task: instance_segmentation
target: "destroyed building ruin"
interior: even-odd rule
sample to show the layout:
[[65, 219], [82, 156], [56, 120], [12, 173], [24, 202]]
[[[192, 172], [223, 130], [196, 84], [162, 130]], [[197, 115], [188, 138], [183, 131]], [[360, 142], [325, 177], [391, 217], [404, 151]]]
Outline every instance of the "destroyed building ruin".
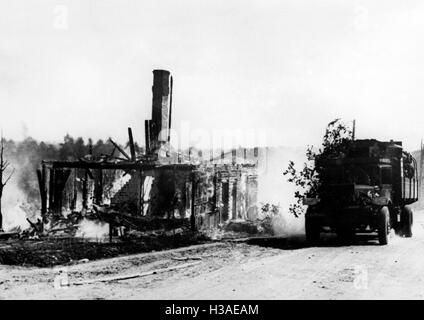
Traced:
[[[232, 220], [253, 220], [257, 218], [257, 165], [258, 149], [235, 149], [228, 152], [217, 150], [217, 158], [212, 151], [208, 158], [204, 160], [202, 151], [193, 152], [193, 148], [175, 151], [170, 145], [170, 136], [172, 109], [173, 79], [168, 70], [153, 70], [153, 80], [152, 119], [144, 121], [145, 129], [145, 146], [143, 154], [137, 154], [134, 147], [134, 140], [131, 128], [128, 128], [129, 142], [129, 154], [110, 138], [110, 141], [121, 155], [104, 155], [94, 156], [90, 154], [82, 158], [69, 161], [43, 161], [39, 170], [37, 171], [41, 197], [41, 213], [44, 223], [51, 219], [59, 219], [65, 212], [104, 212], [102, 208], [107, 208], [109, 218], [101, 217], [111, 224], [122, 224], [128, 228], [136, 227], [129, 217], [155, 217], [165, 219], [178, 219], [187, 221], [193, 230], [222, 226]], [[118, 220], [109, 217], [124, 212], [126, 218]]]

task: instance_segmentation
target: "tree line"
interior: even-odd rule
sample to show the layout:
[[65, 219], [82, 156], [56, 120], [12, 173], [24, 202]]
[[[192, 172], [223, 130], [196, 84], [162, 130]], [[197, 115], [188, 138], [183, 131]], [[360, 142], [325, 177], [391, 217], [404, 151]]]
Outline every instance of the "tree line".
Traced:
[[[66, 133], [61, 143], [47, 143], [43, 141], [38, 141], [34, 138], [28, 137], [21, 141], [15, 141], [12, 139], [4, 139], [4, 156], [10, 163], [10, 167], [15, 168], [14, 182], [26, 195], [28, 201], [38, 201], [40, 196], [37, 179], [36, 171], [40, 166], [42, 160], [76, 160], [85, 156], [91, 154], [95, 157], [99, 157], [105, 155], [121, 156], [109, 139], [105, 140], [100, 139], [95, 142], [90, 138], [85, 140], [81, 137], [75, 138]], [[135, 143], [135, 147], [136, 153], [140, 153], [144, 150]], [[127, 144], [120, 147], [125, 148], [129, 145]]]

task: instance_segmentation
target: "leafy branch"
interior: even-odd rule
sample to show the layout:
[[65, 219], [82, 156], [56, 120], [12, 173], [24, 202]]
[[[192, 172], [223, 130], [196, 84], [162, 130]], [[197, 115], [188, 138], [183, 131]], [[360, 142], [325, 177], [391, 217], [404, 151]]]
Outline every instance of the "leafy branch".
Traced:
[[340, 121], [340, 119], [335, 119], [328, 124], [323, 138], [322, 147], [315, 153], [312, 146], [307, 146], [306, 155], [308, 162], [303, 164], [303, 168], [300, 170], [296, 169], [294, 161], [289, 161], [288, 167], [282, 174], [288, 176], [287, 180], [295, 185], [299, 189], [294, 192], [295, 202], [290, 205], [289, 210], [296, 218], [304, 213], [304, 209], [303, 200], [308, 197], [317, 197], [321, 188], [323, 180], [325, 168], [322, 164], [322, 160], [335, 157], [339, 157], [346, 153], [347, 149], [352, 138], [352, 130], [345, 124]]

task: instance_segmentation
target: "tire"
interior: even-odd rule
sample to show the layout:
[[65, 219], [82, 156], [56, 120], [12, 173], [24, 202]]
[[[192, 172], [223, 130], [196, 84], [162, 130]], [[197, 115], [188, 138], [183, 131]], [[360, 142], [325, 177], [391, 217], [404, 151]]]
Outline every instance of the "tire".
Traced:
[[306, 238], [307, 242], [311, 245], [316, 245], [319, 243], [320, 237], [320, 226], [316, 220], [317, 219], [312, 218], [308, 216], [305, 216], [305, 230]]
[[411, 208], [408, 206], [404, 206], [401, 213], [402, 233], [403, 236], [406, 237], [412, 237], [412, 236], [413, 214]]
[[400, 236], [402, 231], [401, 228], [402, 230], [401, 222], [398, 222], [398, 218], [397, 214], [398, 214], [396, 209], [392, 207], [389, 207], [390, 216], [391, 228], [393, 228], [395, 235], [399, 235]]
[[388, 208], [386, 206], [381, 208], [378, 214], [377, 219], [378, 239], [380, 245], [387, 245], [388, 243], [388, 237], [390, 229], [390, 216]]

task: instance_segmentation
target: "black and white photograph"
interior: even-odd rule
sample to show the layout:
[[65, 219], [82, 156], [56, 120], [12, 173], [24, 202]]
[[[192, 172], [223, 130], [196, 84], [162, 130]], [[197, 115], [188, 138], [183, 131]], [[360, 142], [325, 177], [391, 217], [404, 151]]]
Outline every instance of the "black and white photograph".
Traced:
[[139, 300], [162, 301], [157, 313], [161, 318], [239, 315], [245, 319], [265, 314], [260, 301], [303, 300], [423, 300], [424, 287], [424, 2], [416, 0], [122, 0], [0, 0], [0, 300]]

